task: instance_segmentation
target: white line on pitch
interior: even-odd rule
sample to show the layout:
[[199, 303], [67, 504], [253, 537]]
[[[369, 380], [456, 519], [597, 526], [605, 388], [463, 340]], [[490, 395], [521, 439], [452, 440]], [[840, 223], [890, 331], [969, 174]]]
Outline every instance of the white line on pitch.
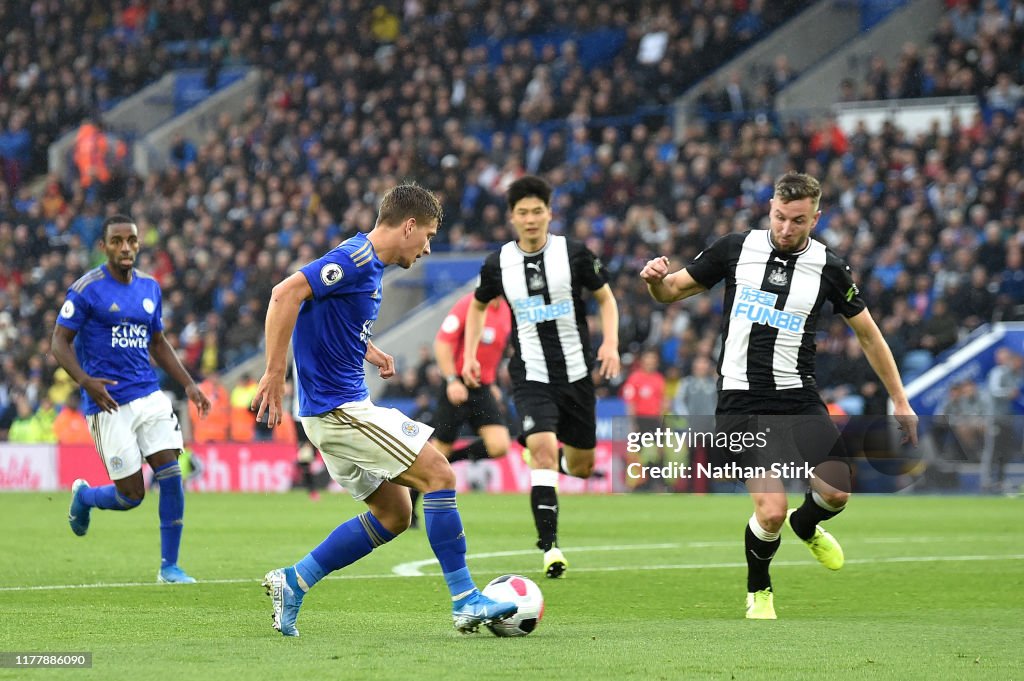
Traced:
[[[676, 549], [684, 547], [707, 547], [721, 545], [735, 545], [735, 542], [701, 542], [688, 544], [670, 543], [631, 545], [586, 546], [573, 547], [572, 552], [604, 552]], [[391, 569], [394, 574], [402, 576], [422, 576], [421, 568], [438, 563], [435, 557], [402, 563]], [[467, 560], [534, 555], [538, 554], [536, 549], [518, 550], [469, 554]]]
[[[877, 564], [923, 562], [979, 562], [1024, 560], [1024, 554], [1001, 555], [912, 556], [854, 559], [847, 559], [845, 564]], [[746, 562], [721, 562], [717, 563], [694, 563], [659, 565], [586, 567], [573, 568], [572, 573], [674, 570], [727, 569], [746, 567]], [[176, 589], [186, 589], [190, 587], [160, 584], [155, 582], [123, 582], [90, 584], [23, 586], [0, 587], [0, 592], [15, 592], [134, 587], [156, 587]], [[411, 577], [440, 577], [438, 573], [430, 574], [403, 575], [390, 573], [386, 574], [332, 574], [325, 579], [334, 580], [388, 579]], [[201, 579], [199, 584], [257, 584], [256, 578], [237, 579]], [[773, 561], [773, 566], [817, 566], [818, 562], [811, 560]], [[525, 555], [534, 555], [536, 550], [521, 552]], [[481, 554], [468, 558], [480, 558]]]

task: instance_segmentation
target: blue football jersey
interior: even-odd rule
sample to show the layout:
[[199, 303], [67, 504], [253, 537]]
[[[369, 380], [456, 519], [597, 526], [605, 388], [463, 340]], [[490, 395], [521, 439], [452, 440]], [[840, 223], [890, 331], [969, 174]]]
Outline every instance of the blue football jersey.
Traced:
[[[123, 404], [147, 395], [159, 389], [158, 378], [150, 362], [149, 347], [154, 333], [163, 331], [161, 290], [157, 281], [136, 269], [130, 283], [124, 284], [114, 279], [103, 265], [88, 272], [70, 287], [57, 319], [57, 323], [76, 332], [74, 343], [77, 358], [84, 371], [90, 376], [115, 380], [117, 385], [107, 385], [107, 391], [118, 404]], [[84, 414], [95, 414], [101, 410], [83, 389]]]
[[348, 402], [363, 400], [369, 395], [364, 373], [364, 358], [381, 302], [381, 280], [384, 267], [364, 233], [347, 240], [320, 258], [301, 268], [313, 292], [313, 298], [302, 303], [292, 338], [300, 416], [312, 416], [322, 414]]

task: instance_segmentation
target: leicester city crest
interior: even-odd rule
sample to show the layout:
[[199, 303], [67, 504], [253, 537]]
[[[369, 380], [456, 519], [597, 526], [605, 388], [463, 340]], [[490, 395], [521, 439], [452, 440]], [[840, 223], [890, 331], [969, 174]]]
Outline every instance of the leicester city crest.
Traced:
[[405, 421], [402, 425], [402, 430], [404, 434], [408, 437], [415, 437], [419, 432], [419, 425], [412, 421]]
[[111, 470], [116, 471], [120, 471], [123, 467], [124, 463], [121, 457], [115, 456], [110, 459], [110, 466]]
[[768, 283], [769, 283], [775, 286], [784, 287], [788, 285], [788, 276], [785, 270], [780, 267], [775, 267], [768, 276]]

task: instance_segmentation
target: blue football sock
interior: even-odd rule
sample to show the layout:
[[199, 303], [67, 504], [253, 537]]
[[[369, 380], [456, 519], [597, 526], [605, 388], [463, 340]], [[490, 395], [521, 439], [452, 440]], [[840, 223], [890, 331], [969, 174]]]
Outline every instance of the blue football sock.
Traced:
[[457, 509], [455, 490], [448, 489], [423, 494], [423, 509], [427, 536], [431, 546], [441, 566], [442, 572], [453, 598], [464, 597], [475, 588], [466, 563], [466, 540], [460, 514]]
[[393, 539], [395, 535], [386, 529], [372, 513], [368, 511], [347, 521], [338, 527], [321, 543], [295, 565], [296, 572], [301, 579], [300, 586], [307, 590], [329, 573], [342, 568], [366, 556], [375, 548]]
[[83, 487], [78, 494], [80, 501], [87, 506], [100, 509], [124, 511], [137, 507], [142, 501], [128, 498], [119, 494], [114, 483], [99, 487]]
[[180, 466], [176, 460], [154, 469], [154, 477], [158, 482], [160, 490], [159, 508], [161, 547], [161, 566], [177, 565], [179, 550], [183, 528], [183, 517], [185, 501]]

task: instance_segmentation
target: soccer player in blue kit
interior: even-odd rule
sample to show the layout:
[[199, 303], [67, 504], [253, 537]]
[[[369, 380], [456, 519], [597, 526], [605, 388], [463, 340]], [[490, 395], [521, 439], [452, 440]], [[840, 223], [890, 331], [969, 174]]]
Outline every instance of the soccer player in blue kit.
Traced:
[[410, 527], [412, 506], [407, 486], [422, 492], [426, 533], [451, 594], [454, 625], [461, 633], [475, 632], [479, 626], [516, 613], [515, 603], [490, 601], [477, 590], [466, 564], [466, 540], [456, 503], [455, 476], [446, 458], [428, 442], [434, 429], [395, 410], [378, 407], [368, 399], [363, 360], [371, 362], [385, 379], [395, 374], [394, 359], [371, 342], [372, 328], [382, 300], [381, 279], [385, 265], [396, 264], [407, 269], [420, 257], [430, 253], [430, 239], [436, 235], [443, 213], [436, 195], [415, 184], [402, 184], [390, 189], [382, 199], [376, 223], [370, 233], [355, 235], [274, 287], [266, 318], [266, 369], [252, 403], [261, 423], [265, 413], [269, 428], [281, 423], [289, 336], [293, 345], [299, 413], [308, 438], [320, 452], [331, 476], [357, 500], [366, 502], [368, 510], [337, 527], [319, 546], [293, 565], [267, 572], [263, 584], [273, 603], [273, 627], [286, 636], [298, 636], [296, 618], [307, 591], [327, 575], [358, 560]]
[[183, 526], [184, 494], [178, 458], [183, 446], [181, 429], [169, 399], [161, 391], [149, 357], [185, 388], [188, 397], [205, 417], [211, 404], [186, 371], [163, 333], [161, 291], [158, 281], [133, 267], [139, 248], [138, 228], [130, 217], [116, 214], [103, 222], [102, 243], [108, 262], [85, 274], [69, 288], [52, 336], [52, 353], [58, 362], [82, 388], [83, 404], [93, 441], [114, 484], [91, 488], [82, 478], [74, 482], [68, 518], [72, 531], [81, 537], [88, 532], [92, 508], [125, 511], [138, 507], [145, 496], [141, 459], [147, 460], [160, 487], [159, 514], [162, 558], [157, 581], [168, 583], [195, 583], [177, 564]]

